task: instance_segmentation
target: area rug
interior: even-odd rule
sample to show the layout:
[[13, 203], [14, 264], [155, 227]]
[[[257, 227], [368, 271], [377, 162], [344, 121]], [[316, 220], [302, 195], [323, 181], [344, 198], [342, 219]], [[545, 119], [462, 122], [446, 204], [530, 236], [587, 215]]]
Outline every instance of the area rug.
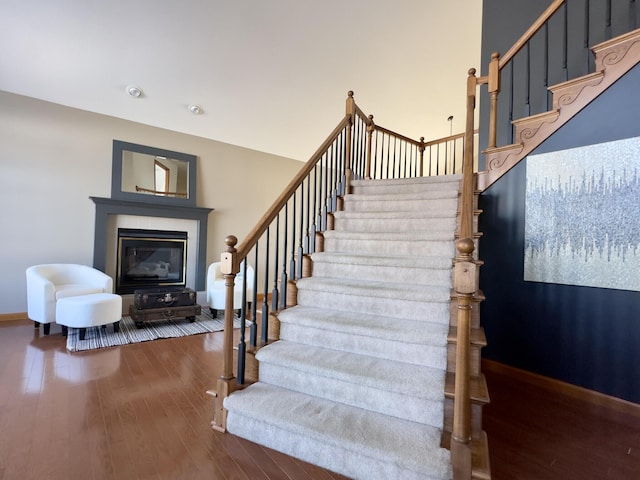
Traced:
[[[224, 318], [212, 318], [207, 308], [202, 308], [202, 314], [197, 316], [193, 323], [185, 319], [170, 319], [145, 322], [144, 327], [138, 329], [130, 316], [125, 315], [120, 322], [120, 332], [113, 332], [113, 325], [107, 325], [106, 328], [96, 327], [88, 328], [84, 340], [79, 340], [79, 329], [70, 328], [67, 339], [67, 351], [75, 352], [149, 341], [166, 338], [173, 338], [223, 330]], [[240, 328], [240, 319], [234, 318], [234, 328]]]

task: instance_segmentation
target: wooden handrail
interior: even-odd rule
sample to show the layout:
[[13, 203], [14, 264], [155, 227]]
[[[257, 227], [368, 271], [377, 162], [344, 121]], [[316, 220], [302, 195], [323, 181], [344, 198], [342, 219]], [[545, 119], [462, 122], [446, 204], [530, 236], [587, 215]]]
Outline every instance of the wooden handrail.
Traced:
[[343, 129], [344, 130], [349, 124], [350, 120], [350, 116], [345, 116], [311, 157], [310, 159], [298, 173], [290, 182], [255, 226], [249, 233], [237, 248], [237, 255], [240, 261], [246, 257], [257, 241], [287, 202], [300, 184], [313, 169], [318, 161]]
[[375, 126], [375, 130], [384, 133], [401, 140], [412, 144], [418, 146], [422, 143], [419, 141], [417, 141], [403, 135], [395, 132], [383, 127], [376, 125]]
[[[401, 134], [399, 134], [384, 127], [374, 125], [376, 130], [387, 134], [417, 146], [423, 145], [427, 147], [448, 142], [453, 140], [457, 140], [465, 137], [466, 133], [464, 132], [436, 139], [426, 142], [412, 139]], [[472, 133], [476, 134], [480, 131], [477, 129]]]
[[365, 123], [366, 125], [370, 125], [372, 122], [373, 124], [372, 120], [373, 116], [367, 116], [360, 108], [357, 104], [354, 104], [354, 114], [361, 118]]
[[[466, 132], [460, 132], [462, 133], [452, 135], [423, 143], [425, 147], [457, 140], [466, 137]], [[479, 133], [479, 129], [475, 129], [473, 132], [474, 135]]]
[[500, 59], [499, 66], [500, 70], [523, 48], [526, 44], [566, 1], [567, 0], [554, 0], [552, 3], [540, 16]]

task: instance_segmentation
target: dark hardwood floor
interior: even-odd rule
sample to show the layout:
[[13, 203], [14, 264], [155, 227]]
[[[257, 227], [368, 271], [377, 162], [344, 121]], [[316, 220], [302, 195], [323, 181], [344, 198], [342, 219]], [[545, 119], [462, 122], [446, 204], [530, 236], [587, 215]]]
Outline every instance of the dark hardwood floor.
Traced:
[[340, 480], [345, 478], [228, 434], [222, 434], [211, 429], [213, 399], [204, 392], [215, 386], [216, 379], [221, 373], [222, 332], [69, 354], [58, 326], [54, 325], [49, 336], [40, 335], [29, 321], [0, 322], [0, 480], [177, 479], [306, 479]]
[[488, 436], [492, 475], [496, 480], [640, 480], [640, 407], [631, 413], [607, 406], [599, 406], [582, 398], [560, 392], [552, 384], [547, 388], [523, 377], [514, 377], [512, 372], [484, 368], [490, 394], [491, 402], [483, 411], [483, 424]]
[[[0, 480], [87, 479], [290, 479], [344, 480], [343, 477], [227, 434], [217, 433], [210, 428], [212, 400], [204, 391], [213, 387], [221, 371], [222, 332], [168, 340], [162, 340], [74, 354], [67, 353], [59, 327], [53, 326], [51, 336], [41, 336], [30, 321], [0, 322]], [[640, 479], [640, 420], [635, 417], [585, 405], [568, 398], [507, 379], [498, 373], [488, 373], [492, 404], [486, 408], [485, 423], [489, 439], [493, 476], [497, 480], [520, 479]]]

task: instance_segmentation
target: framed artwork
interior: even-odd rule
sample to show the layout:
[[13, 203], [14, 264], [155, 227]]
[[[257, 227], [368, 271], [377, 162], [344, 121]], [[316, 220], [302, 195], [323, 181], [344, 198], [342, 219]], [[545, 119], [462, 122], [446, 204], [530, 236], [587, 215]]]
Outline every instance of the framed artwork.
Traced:
[[525, 236], [524, 247], [524, 280], [528, 281], [640, 291], [640, 137], [528, 156], [526, 166]]

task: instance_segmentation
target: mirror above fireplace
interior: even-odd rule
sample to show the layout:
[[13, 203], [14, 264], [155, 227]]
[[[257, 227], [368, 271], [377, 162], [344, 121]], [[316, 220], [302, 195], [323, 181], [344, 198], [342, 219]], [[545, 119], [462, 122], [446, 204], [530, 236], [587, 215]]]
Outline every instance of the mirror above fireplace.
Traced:
[[183, 153], [120, 141], [114, 139], [113, 144], [112, 173], [112, 199], [167, 205], [175, 205], [196, 207], [196, 156]]

